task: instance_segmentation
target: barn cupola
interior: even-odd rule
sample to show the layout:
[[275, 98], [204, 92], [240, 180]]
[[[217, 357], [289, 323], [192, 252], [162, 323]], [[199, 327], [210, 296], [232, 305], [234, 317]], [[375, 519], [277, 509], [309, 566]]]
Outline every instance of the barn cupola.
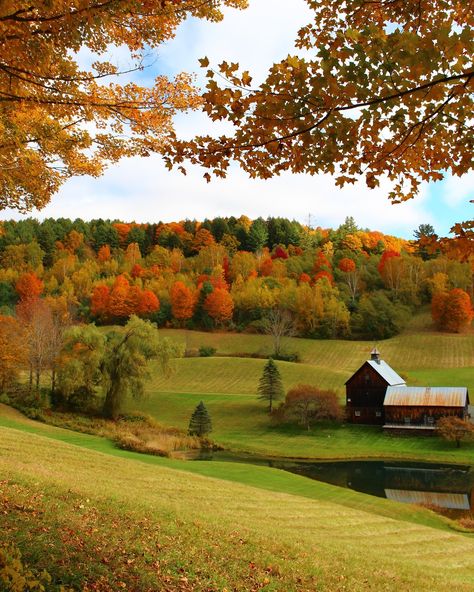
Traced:
[[376, 347], [374, 347], [371, 352], [370, 354], [371, 356], [371, 360], [377, 362], [379, 365], [380, 363], [380, 353]]

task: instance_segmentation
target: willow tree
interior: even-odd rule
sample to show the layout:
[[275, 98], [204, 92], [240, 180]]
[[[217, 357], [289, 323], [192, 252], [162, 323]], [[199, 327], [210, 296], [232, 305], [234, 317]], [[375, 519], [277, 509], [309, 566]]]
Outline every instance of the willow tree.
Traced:
[[[189, 15], [219, 21], [222, 6], [244, 7], [247, 0], [102, 0], [37, 0], [1, 0], [0, 5], [0, 209], [11, 207], [24, 211], [43, 207], [66, 179], [75, 175], [100, 175], [106, 165], [124, 156], [145, 156], [163, 149], [172, 131], [172, 118], [177, 111], [198, 107], [202, 103], [189, 75], [183, 73], [172, 79], [160, 75], [149, 88], [121, 79], [120, 75], [146, 67], [146, 54], [173, 36], [177, 26]], [[111, 46], [129, 49], [129, 56], [124, 61], [131, 64], [126, 72], [106, 58]], [[97, 58], [90, 67], [80, 66], [78, 54], [81, 50]]]
[[150, 375], [149, 361], [157, 360], [164, 374], [169, 376], [173, 367], [173, 359], [181, 355], [183, 351], [178, 344], [166, 338], [160, 339], [157, 328], [149, 321], [142, 320], [132, 315], [122, 331], [113, 331], [107, 335], [104, 358], [101, 367], [105, 397], [103, 409], [103, 416], [113, 419], [117, 419], [127, 397], [139, 398], [143, 395], [145, 381]]
[[376, 188], [385, 177], [393, 183], [390, 198], [395, 202], [412, 198], [417, 192], [421, 182], [441, 180], [447, 171], [459, 177], [472, 169], [474, 142], [470, 117], [473, 111], [474, 51], [472, 3], [459, 0], [348, 0], [341, 2], [326, 0], [306, 0], [314, 15], [312, 21], [299, 30], [296, 45], [301, 51], [272, 65], [261, 86], [253, 86], [249, 71], [240, 71], [237, 63], [222, 62], [217, 68], [210, 67], [207, 57], [200, 60], [208, 75], [204, 109], [212, 120], [231, 122], [234, 133], [217, 137], [210, 135], [176, 143], [170, 153], [170, 165], [187, 159], [205, 166], [218, 176], [225, 176], [231, 162], [235, 161], [252, 177], [268, 178], [286, 171], [311, 174], [326, 173], [335, 175], [337, 185], [352, 183], [362, 177], [370, 188]]

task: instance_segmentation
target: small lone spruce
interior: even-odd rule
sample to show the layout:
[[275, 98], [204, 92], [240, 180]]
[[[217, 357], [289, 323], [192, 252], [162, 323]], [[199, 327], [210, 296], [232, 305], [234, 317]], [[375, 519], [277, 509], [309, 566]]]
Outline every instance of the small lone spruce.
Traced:
[[208, 411], [202, 400], [197, 406], [193, 412], [190, 420], [189, 425], [188, 431], [189, 435], [194, 435], [200, 437], [204, 436], [212, 431], [212, 426], [211, 419], [209, 415]]
[[258, 398], [264, 400], [268, 401], [269, 405], [268, 410], [271, 414], [273, 406], [273, 401], [283, 398], [284, 392], [281, 376], [272, 358], [270, 357], [263, 370], [263, 372], [259, 382], [258, 391]]

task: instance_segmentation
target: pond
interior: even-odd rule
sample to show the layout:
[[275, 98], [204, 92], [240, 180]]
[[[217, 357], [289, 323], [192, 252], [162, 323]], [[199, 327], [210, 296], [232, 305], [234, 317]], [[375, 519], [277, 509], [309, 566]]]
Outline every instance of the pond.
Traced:
[[225, 451], [201, 452], [192, 460], [229, 461], [268, 466], [280, 469], [312, 479], [361, 492], [367, 494], [406, 503], [422, 504], [440, 510], [456, 511], [462, 514], [474, 510], [474, 467], [467, 465], [381, 460], [359, 461], [309, 461], [268, 458], [249, 455], [234, 455]]

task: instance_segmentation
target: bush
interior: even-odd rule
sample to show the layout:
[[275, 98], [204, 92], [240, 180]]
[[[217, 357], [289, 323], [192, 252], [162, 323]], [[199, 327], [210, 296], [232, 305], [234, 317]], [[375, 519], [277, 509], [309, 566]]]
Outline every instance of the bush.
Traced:
[[[52, 578], [46, 571], [38, 572], [29, 568], [23, 563], [21, 554], [18, 548], [12, 544], [0, 543], [0, 590], [7, 592], [44, 592], [47, 590], [52, 590], [51, 583]], [[62, 589], [66, 592], [65, 588]]]
[[296, 420], [307, 429], [309, 430], [312, 423], [325, 420], [336, 421], [340, 421], [343, 416], [343, 411], [339, 403], [338, 396], [334, 391], [328, 390], [323, 390], [311, 385], [303, 384], [299, 384], [287, 392], [285, 402], [278, 410], [276, 415], [276, 419], [283, 420]]
[[298, 353], [296, 352], [292, 352], [284, 353], [286, 352], [281, 352], [277, 355], [275, 355], [275, 354], [271, 356], [274, 360], [292, 362], [296, 363], [300, 362], [300, 357]]
[[210, 357], [214, 356], [217, 350], [213, 347], [209, 346], [201, 346], [199, 349], [199, 356], [202, 357]]
[[10, 400], [9, 396], [5, 393], [1, 393], [0, 396], [0, 403], [2, 403], [8, 405], [10, 404]]

